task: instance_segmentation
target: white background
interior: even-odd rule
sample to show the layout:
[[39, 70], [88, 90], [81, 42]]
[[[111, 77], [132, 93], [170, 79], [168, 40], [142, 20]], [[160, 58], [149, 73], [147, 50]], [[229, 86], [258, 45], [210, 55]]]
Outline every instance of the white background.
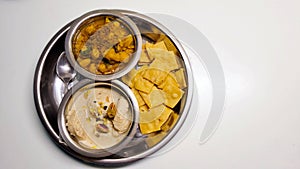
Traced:
[[0, 96], [0, 168], [47, 168], [51, 169], [68, 168], [94, 168], [75, 160], [62, 152], [48, 137], [36, 113], [33, 101], [33, 76], [35, 67], [42, 50], [53, 35], [64, 25], [81, 14], [93, 9], [104, 8], [117, 8], [133, 10], [143, 13], [161, 13], [171, 15], [185, 20], [198, 28], [209, 40], [214, 47], [223, 66], [227, 85], [227, 99], [223, 119], [218, 129], [210, 140], [203, 145], [199, 145], [199, 134], [197, 124], [183, 141], [170, 151], [159, 156], [145, 159], [131, 165], [126, 168], [187, 168], [224, 169], [300, 169], [300, 98], [300, 69], [299, 65], [300, 59], [299, 45], [300, 41], [300, 2], [296, 0], [254, 0], [250, 1], [228, 0], [195, 1], [189, 0], [174, 0], [170, 1], [156, 0], [147, 1], [139, 0], [96, 0], [84, 1], [66, 0], [62, 1], [56, 0], [0, 0], [0, 73], [1, 77]]

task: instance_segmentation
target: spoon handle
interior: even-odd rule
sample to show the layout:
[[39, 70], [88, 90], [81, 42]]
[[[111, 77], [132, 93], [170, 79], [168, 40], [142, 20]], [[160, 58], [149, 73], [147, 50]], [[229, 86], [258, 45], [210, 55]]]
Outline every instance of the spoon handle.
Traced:
[[68, 82], [66, 86], [67, 90], [67, 91], [71, 89], [74, 85], [76, 85], [79, 81], [77, 77], [77, 76], [70, 82]]

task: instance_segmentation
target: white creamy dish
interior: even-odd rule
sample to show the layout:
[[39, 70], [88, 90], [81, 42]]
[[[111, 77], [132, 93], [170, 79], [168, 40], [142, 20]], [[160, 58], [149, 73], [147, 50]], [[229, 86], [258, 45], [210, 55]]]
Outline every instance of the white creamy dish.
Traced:
[[113, 146], [117, 144], [123, 140], [127, 135], [131, 126], [133, 117], [132, 118], [132, 113], [127, 99], [121, 94], [112, 88], [104, 87], [98, 86], [100, 87], [91, 88], [84, 90], [80, 90], [74, 94], [72, 98], [69, 102], [65, 113], [66, 121], [66, 126], [72, 138], [82, 146], [87, 148], [96, 149], [105, 149]]

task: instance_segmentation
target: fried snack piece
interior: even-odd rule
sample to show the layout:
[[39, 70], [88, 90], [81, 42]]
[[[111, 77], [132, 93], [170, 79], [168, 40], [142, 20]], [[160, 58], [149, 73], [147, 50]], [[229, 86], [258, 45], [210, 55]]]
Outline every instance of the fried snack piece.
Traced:
[[179, 115], [177, 113], [173, 112], [172, 112], [167, 121], [162, 125], [161, 130], [166, 132], [167, 131], [173, 128], [173, 127], [176, 123], [178, 119]]
[[151, 61], [148, 55], [146, 50], [144, 48], [141, 53], [141, 54], [138, 64], [141, 65], [149, 64]]
[[171, 41], [169, 37], [163, 34], [161, 34], [160, 38], [156, 41], [163, 41], [166, 47], [169, 51], [173, 51], [176, 55], [178, 55], [178, 51], [176, 47], [172, 41]]
[[133, 85], [131, 81], [133, 78], [138, 72], [138, 70], [134, 69], [132, 69], [132, 70], [121, 78], [124, 83], [131, 87]]
[[145, 65], [146, 66], [143, 66], [139, 69], [138, 70], [134, 69], [133, 69], [128, 73], [124, 76], [122, 77], [122, 81], [130, 87], [133, 88], [134, 86], [134, 80], [135, 76], [140, 75], [138, 76], [143, 75], [143, 71], [147, 68], [149, 67]]
[[136, 75], [133, 80], [134, 89], [135, 87], [138, 90], [146, 93], [149, 94], [152, 89], [152, 88], [154, 85], [154, 84], [147, 80], [142, 77], [141, 73], [137, 75]]
[[178, 63], [177, 62], [177, 56], [171, 51], [167, 51], [162, 49], [150, 48], [151, 49], [147, 49], [149, 56], [151, 56], [156, 59], [150, 64], [150, 67], [153, 67], [158, 68], [164, 70], [168, 72], [172, 70], [178, 69], [179, 67]]
[[153, 48], [162, 49], [167, 51], [168, 50], [164, 42], [165, 41], [161, 41], [159, 42], [158, 42], [154, 44], [147, 42], [146, 41], [145, 47], [146, 49]]
[[149, 108], [151, 108], [159, 105], [164, 103], [165, 101], [165, 95], [163, 91], [154, 86], [149, 94], [148, 94], [141, 92], [140, 91], [140, 95]]
[[184, 72], [183, 68], [181, 68], [174, 73], [174, 74], [179, 85], [181, 89], [183, 89], [187, 87], [186, 81], [184, 77]]
[[139, 94], [138, 90], [137, 90], [133, 88], [130, 90], [132, 90], [138, 102], [139, 107], [140, 107], [146, 104], [140, 94]]
[[141, 123], [139, 124], [140, 130], [142, 134], [148, 134], [153, 132], [158, 131], [160, 130], [159, 121], [159, 119], [156, 120], [151, 122], [145, 123]]
[[166, 78], [168, 74], [168, 72], [161, 70], [157, 68], [149, 68], [144, 71], [143, 78], [147, 79], [148, 80], [157, 85], [159, 85], [164, 82], [164, 81]]
[[181, 99], [184, 93], [182, 89], [186, 88], [185, 73], [183, 68], [179, 65], [178, 58], [173, 51], [169, 51], [164, 41], [161, 41], [155, 44], [147, 42], [141, 46], [143, 50], [139, 61], [139, 65], [145, 65], [137, 70], [133, 70], [124, 77], [122, 77], [123, 82], [130, 86], [139, 104], [140, 116], [139, 126], [142, 134], [151, 134], [156, 135], [158, 131], [168, 131], [176, 124], [179, 115], [172, 110], [178, 103]]
[[155, 43], [152, 48], [154, 48], [163, 49], [167, 51], [168, 50], [164, 42], [165, 41], [161, 41], [156, 43]]
[[[146, 113], [151, 114], [155, 113], [152, 118], [153, 120], [149, 122], [145, 122], [149, 120], [150, 120], [149, 115], [148, 115], [147, 119], [148, 118], [144, 123], [144, 121], [140, 121], [140, 125], [139, 123], [140, 129], [142, 134], [148, 134], [157, 131], [161, 130], [161, 126], [165, 123], [172, 112], [172, 109], [165, 107], [167, 106], [162, 105], [160, 106], [159, 105], [159, 110], [153, 111], [152, 112], [150, 108], [148, 112]], [[141, 115], [140, 119], [146, 118], [144, 114], [147, 114], [145, 113], [141, 113]], [[158, 117], [157, 114], [158, 116], [157, 112], [161, 113], [160, 114]], [[162, 109], [164, 110], [161, 110], [161, 107], [162, 106], [163, 106]], [[152, 111], [154, 109], [153, 107]], [[156, 117], [156, 118], [153, 117], [157, 116]]]
[[180, 88], [173, 84], [169, 84], [164, 86], [163, 90], [165, 93], [166, 98], [165, 103], [165, 104], [171, 108], [174, 108], [178, 102], [179, 102], [182, 97], [184, 93], [185, 92], [180, 89]]
[[141, 113], [148, 112], [149, 111], [149, 107], [148, 109], [147, 105], [142, 105], [144, 106], [140, 106], [139, 109]]
[[160, 133], [155, 133], [150, 136], [152, 137], [147, 137], [145, 140], [145, 141], [149, 147], [151, 147], [155, 145], [163, 139], [168, 133], [166, 132], [158, 132]]
[[[155, 58], [154, 57], [151, 53], [151, 49], [160, 49], [165, 51], [169, 51], [168, 50], [164, 42], [163, 41], [159, 41], [161, 42], [158, 42], [154, 44], [147, 42], [145, 44], [145, 49], [147, 50], [148, 56], [151, 61]], [[150, 50], [150, 54], [149, 52]]]
[[162, 89], [163, 88], [167, 85], [171, 85], [171, 84], [175, 86], [179, 87], [179, 85], [175, 77], [172, 73], [169, 73], [162, 83], [159, 85], [158, 84], [158, 88]]
[[140, 112], [140, 123], [148, 123], [153, 121], [159, 118], [161, 115], [167, 108], [165, 105], [161, 104], [161, 105], [148, 109], [148, 111]]
[[145, 48], [148, 54], [149, 59], [152, 61], [154, 59], [153, 55], [150, 55], [148, 51], [148, 49], [153, 48], [153, 44], [148, 42], [145, 43]]

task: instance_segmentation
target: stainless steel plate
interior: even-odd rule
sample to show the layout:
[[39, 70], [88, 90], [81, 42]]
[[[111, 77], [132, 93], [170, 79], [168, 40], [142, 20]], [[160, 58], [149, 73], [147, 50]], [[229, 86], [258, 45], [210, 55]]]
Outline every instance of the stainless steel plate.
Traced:
[[[171, 33], [163, 26], [154, 20], [144, 15], [130, 11], [120, 10], [116, 10], [128, 16], [128, 17], [134, 21], [142, 34], [144, 40], [156, 42], [159, 33], [167, 36], [172, 46], [174, 46], [173, 51], [182, 58], [184, 64], [186, 75], [187, 87], [185, 90], [185, 94], [177, 108], [179, 113], [179, 118], [175, 126], [166, 134], [154, 137], [151, 135], [143, 135], [138, 132], [128, 146], [117, 154], [103, 158], [87, 158], [73, 151], [60, 139], [57, 118], [58, 108], [63, 96], [64, 85], [60, 79], [56, 76], [55, 69], [56, 63], [59, 56], [64, 50], [64, 45], [66, 34], [70, 27], [71, 23], [70, 23], [65, 26], [53, 37], [45, 48], [38, 62], [36, 69], [34, 81], [34, 97], [37, 111], [41, 121], [52, 139], [60, 148], [73, 157], [84, 162], [100, 166], [116, 166], [125, 165], [146, 157], [157, 151], [169, 142], [176, 134], [184, 122], [189, 112], [193, 95], [193, 79], [189, 61], [181, 45]], [[75, 82], [85, 78], [79, 75], [77, 75]]]

